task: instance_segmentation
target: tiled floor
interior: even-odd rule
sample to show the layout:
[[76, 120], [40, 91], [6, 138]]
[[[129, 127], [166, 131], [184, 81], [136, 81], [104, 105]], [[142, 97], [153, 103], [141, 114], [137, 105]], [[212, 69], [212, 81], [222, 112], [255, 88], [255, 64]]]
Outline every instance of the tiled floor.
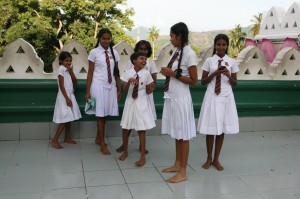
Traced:
[[147, 156], [147, 164], [141, 168], [136, 168], [133, 162], [139, 158], [138, 145], [138, 138], [135, 134], [130, 140], [129, 157], [123, 162], [117, 160], [119, 154], [114, 151], [121, 142], [121, 137], [114, 137], [108, 138], [109, 146], [113, 155], [106, 157], [100, 155], [99, 148], [93, 143], [93, 138], [79, 140], [77, 145], [64, 144], [65, 148], [61, 150], [53, 149], [46, 140], [0, 141], [0, 199], [125, 199], [170, 199], [174, 198], [207, 199], [300, 199], [300, 131], [286, 131], [284, 132], [249, 132], [225, 136], [224, 146], [221, 155], [221, 160], [226, 170], [220, 172], [213, 168], [206, 170], [202, 169], [201, 164], [206, 160], [205, 149], [205, 140], [203, 136], [199, 135], [191, 141], [188, 172], [189, 180], [176, 184], [168, 184], [164, 180], [172, 175], [159, 172], [165, 167], [172, 165], [174, 160], [174, 140], [166, 136], [147, 136], [147, 147], [150, 152]]

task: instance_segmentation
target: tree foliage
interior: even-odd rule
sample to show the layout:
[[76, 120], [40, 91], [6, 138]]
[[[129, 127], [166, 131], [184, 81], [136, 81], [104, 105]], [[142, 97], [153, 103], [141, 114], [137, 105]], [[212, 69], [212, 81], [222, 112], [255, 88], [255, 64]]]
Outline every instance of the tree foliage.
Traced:
[[153, 54], [153, 59], [155, 55], [154, 48], [155, 50], [155, 42], [159, 37], [159, 30], [155, 27], [157, 26], [152, 26], [152, 27], [148, 29], [148, 41], [149, 39], [152, 43], [153, 52], [152, 56]]
[[243, 49], [245, 39], [247, 34], [244, 32], [242, 32], [242, 29], [240, 25], [237, 25], [234, 29], [230, 30], [229, 35], [230, 42], [229, 51], [229, 55], [233, 57], [237, 57], [238, 53]]
[[262, 20], [262, 15], [263, 15], [262, 13], [258, 13], [258, 15], [254, 15], [253, 18], [254, 19], [251, 19], [252, 24], [251, 27], [250, 32], [253, 36], [257, 36], [255, 35], [259, 34], [261, 24]]
[[135, 41], [129, 36], [125, 35], [124, 29], [131, 29], [134, 24], [130, 18], [134, 13], [133, 8], [123, 9], [119, 6], [126, 5], [126, 0], [37, 0], [2, 0], [0, 3], [2, 10], [0, 17], [1, 26], [0, 45], [0, 55], [2, 54], [6, 45], [20, 37], [32, 44], [45, 63], [46, 71], [50, 72], [52, 62], [66, 43], [76, 40], [80, 43], [89, 51], [94, 47], [97, 39], [97, 33], [100, 28], [105, 27], [111, 29], [115, 43], [117, 43], [123, 40], [130, 44], [134, 45]]

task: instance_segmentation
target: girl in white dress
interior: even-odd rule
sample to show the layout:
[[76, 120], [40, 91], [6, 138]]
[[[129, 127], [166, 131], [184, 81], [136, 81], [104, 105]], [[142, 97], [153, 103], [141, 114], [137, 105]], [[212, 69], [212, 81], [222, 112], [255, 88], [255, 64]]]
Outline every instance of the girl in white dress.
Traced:
[[136, 130], [138, 132], [140, 143], [140, 151], [141, 155], [139, 160], [135, 164], [138, 166], [143, 166], [145, 163], [145, 144], [146, 146], [145, 134], [146, 130], [150, 129], [155, 127], [155, 121], [150, 102], [148, 99], [148, 94], [152, 93], [154, 89], [153, 85], [153, 79], [150, 74], [148, 70], [143, 69], [146, 63], [147, 58], [145, 53], [141, 52], [134, 52], [130, 58], [135, 67], [125, 71], [121, 78], [124, 82], [124, 90], [128, 92], [124, 107], [123, 113], [121, 121], [122, 131], [123, 147], [123, 153], [118, 159], [122, 161], [125, 160], [128, 155], [128, 144], [129, 130], [132, 129]]
[[86, 94], [85, 99], [87, 103], [92, 97], [96, 102], [96, 106], [95, 110], [89, 110], [85, 113], [95, 115], [97, 119], [97, 135], [95, 141], [95, 143], [100, 145], [100, 149], [103, 155], [110, 155], [110, 151], [109, 151], [105, 142], [105, 125], [107, 116], [119, 116], [118, 102], [121, 98], [121, 89], [119, 73], [118, 64], [120, 58], [117, 52], [113, 49], [112, 44], [112, 34], [110, 30], [105, 28], [101, 28], [98, 34], [98, 41], [95, 48], [91, 51], [88, 57], [89, 63], [89, 68], [87, 77], [86, 90]]
[[198, 80], [197, 73], [197, 58], [195, 52], [193, 51], [188, 43], [188, 35], [189, 31], [185, 23], [180, 22], [171, 27], [170, 36], [170, 40], [174, 47], [178, 48], [173, 54], [171, 59], [167, 67], [163, 67], [161, 70], [162, 75], [166, 76], [165, 85], [163, 116], [162, 117], [162, 134], [168, 134], [173, 138], [175, 138], [176, 150], [176, 157], [174, 165], [161, 171], [164, 172], [176, 172], [176, 175], [167, 180], [168, 182], [175, 183], [186, 180], [187, 179], [186, 170], [189, 152], [189, 140], [196, 136], [196, 129], [193, 106], [192, 100], [189, 88], [189, 85], [196, 85]]
[[[141, 40], [135, 45], [134, 52], [143, 52], [147, 55], [147, 59], [146, 64], [143, 69], [149, 71], [154, 81], [153, 84], [151, 84], [153, 87], [153, 92], [155, 89], [156, 82], [157, 76], [157, 72], [158, 72], [155, 64], [154, 61], [148, 59], [152, 54], [152, 48], [150, 42], [149, 42], [145, 40]], [[156, 114], [155, 106], [153, 97], [153, 93], [149, 93], [151, 94], [148, 94], [148, 99], [150, 103], [153, 114], [155, 120], [157, 119]], [[131, 60], [129, 60], [127, 65], [126, 70], [129, 70], [135, 66], [132, 64]], [[120, 153], [123, 152], [124, 148], [122, 144], [121, 146], [116, 149], [116, 151]], [[129, 136], [131, 132], [131, 130], [130, 129], [129, 132]], [[146, 148], [146, 153], [147, 155], [148, 151]]]
[[70, 136], [71, 121], [77, 120], [81, 118], [81, 114], [76, 100], [74, 94], [74, 89], [73, 85], [76, 85], [77, 81], [75, 75], [71, 66], [72, 60], [72, 55], [68, 52], [64, 51], [59, 54], [59, 61], [60, 65], [58, 71], [58, 92], [56, 100], [53, 118], [53, 122], [58, 123], [59, 125], [54, 137], [50, 143], [53, 147], [59, 149], [63, 148], [63, 146], [59, 144], [58, 140], [63, 130], [65, 129], [65, 135], [64, 142], [67, 143], [76, 144], [76, 141], [72, 140]]
[[[213, 57], [208, 58], [202, 66], [203, 72], [201, 81], [202, 85], [208, 85], [203, 101], [200, 113], [198, 127], [199, 132], [206, 135], [207, 159], [202, 167], [207, 170], [212, 164], [220, 171], [224, 169], [219, 160], [219, 154], [220, 154], [224, 138], [224, 134], [235, 134], [239, 132], [239, 125], [237, 111], [233, 93], [232, 86], [237, 85], [237, 73], [239, 70], [235, 60], [227, 56], [227, 52], [229, 44], [229, 39], [227, 35], [223, 34], [218, 34], [214, 40], [214, 48]], [[212, 155], [215, 134], [216, 136], [214, 158]]]

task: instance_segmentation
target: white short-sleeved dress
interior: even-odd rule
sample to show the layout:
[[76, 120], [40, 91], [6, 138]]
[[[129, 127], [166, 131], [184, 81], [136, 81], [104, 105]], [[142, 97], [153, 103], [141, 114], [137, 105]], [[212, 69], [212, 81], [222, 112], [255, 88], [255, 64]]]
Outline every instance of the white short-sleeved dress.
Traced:
[[80, 110], [75, 97], [74, 95], [74, 91], [72, 79], [70, 74], [65, 67], [61, 65], [58, 70], [58, 76], [60, 76], [64, 77], [64, 85], [66, 92], [68, 96], [71, 100], [72, 102], [72, 106], [67, 106], [66, 100], [62, 93], [60, 89], [59, 83], [59, 79], [58, 82], [58, 92], [55, 104], [55, 106], [53, 118], [53, 122], [58, 123], [64, 123], [69, 122], [80, 119], [81, 115]]
[[130, 69], [125, 71], [121, 77], [121, 81], [128, 82], [130, 78], [134, 77], [139, 76], [139, 80], [138, 97], [135, 99], [132, 98], [132, 94], [134, 86], [132, 85], [129, 86], [128, 92], [124, 106], [123, 114], [121, 121], [121, 125], [123, 129], [134, 129], [137, 131], [147, 130], [155, 127], [155, 120], [151, 109], [151, 105], [148, 99], [148, 95], [146, 92], [146, 86], [153, 82], [151, 74], [146, 70], [140, 70], [137, 74], [133, 67]]
[[[154, 74], [158, 73], [158, 71], [154, 62], [148, 59], [147, 60], [146, 64], [143, 69], [144, 69], [149, 71], [151, 75]], [[151, 105], [151, 109], [153, 113], [155, 120], [157, 119], [156, 111], [154, 102], [153, 93], [149, 93], [151, 94], [148, 94], [148, 100], [149, 100]], [[132, 68], [134, 67], [132, 66], [134, 66], [130, 60], [129, 61], [127, 65], [126, 70], [128, 70]]]
[[[108, 53], [110, 61], [110, 66], [112, 78], [112, 82], [110, 84], [108, 81], [107, 65], [106, 60], [105, 49], [100, 45], [91, 51], [87, 59], [95, 64], [94, 69], [92, 81], [90, 90], [91, 94], [91, 97], [95, 98], [96, 102], [96, 110], [90, 110], [85, 113], [90, 114], [94, 114], [98, 117], [114, 116], [118, 116], [119, 114], [117, 96], [117, 91], [116, 82], [113, 73], [115, 64], [111, 50], [108, 47]], [[115, 57], [117, 63], [120, 59], [117, 51], [113, 50]]]
[[[197, 130], [202, 134], [215, 135], [219, 135], [223, 133], [228, 134], [235, 134], [239, 132], [239, 125], [237, 111], [234, 97], [231, 85], [227, 76], [221, 74], [221, 91], [219, 95], [216, 95], [214, 91], [215, 89], [216, 77], [207, 85], [207, 89], [202, 103], [199, 119]], [[236, 73], [240, 70], [234, 59], [231, 58], [226, 55], [222, 58], [221, 58], [215, 54], [213, 57], [208, 58], [205, 62], [202, 67], [203, 70], [209, 72], [209, 75], [215, 71], [218, 67], [218, 60], [222, 59], [223, 60], [221, 64], [222, 66], [226, 66], [228, 70], [232, 73]]]
[[[164, 93], [164, 103], [162, 119], [162, 134], [169, 134], [173, 138], [178, 139], [189, 140], [196, 136], [196, 128], [194, 114], [193, 103], [188, 84], [183, 83], [179, 80], [173, 77], [170, 77], [169, 87], [168, 91]], [[180, 68], [182, 69], [182, 76], [186, 76], [189, 77], [189, 73], [188, 69], [192, 66], [197, 66], [197, 58], [195, 52], [191, 48], [189, 44], [183, 48], [183, 54]], [[176, 61], [175, 60], [172, 66], [172, 70], [175, 71], [178, 67], [178, 61], [180, 53]], [[173, 54], [176, 52], [174, 50]]]

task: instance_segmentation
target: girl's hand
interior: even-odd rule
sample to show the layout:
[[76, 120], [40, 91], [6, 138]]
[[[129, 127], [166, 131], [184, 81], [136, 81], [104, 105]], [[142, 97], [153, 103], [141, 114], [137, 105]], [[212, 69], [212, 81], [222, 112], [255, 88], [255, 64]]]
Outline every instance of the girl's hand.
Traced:
[[152, 93], [155, 89], [155, 83], [151, 83], [148, 85], [146, 85], [146, 93], [148, 94]]
[[138, 84], [140, 82], [135, 78], [130, 78], [129, 81], [130, 84], [134, 86]]
[[72, 106], [72, 102], [70, 98], [67, 98], [66, 101], [67, 106], [71, 106], [70, 107]]
[[174, 70], [173, 72], [172, 69], [168, 67], [162, 67], [160, 72], [163, 76], [167, 77], [168, 76], [172, 76], [174, 74]]
[[90, 93], [86, 93], [85, 97], [85, 101], [88, 102], [88, 101], [91, 97]]
[[68, 72], [72, 71], [72, 67], [70, 66], [65, 66], [67, 71], [70, 71]]
[[222, 74], [228, 77], [229, 79], [230, 77], [230, 73], [228, 69], [226, 67], [223, 71], [222, 69]]

